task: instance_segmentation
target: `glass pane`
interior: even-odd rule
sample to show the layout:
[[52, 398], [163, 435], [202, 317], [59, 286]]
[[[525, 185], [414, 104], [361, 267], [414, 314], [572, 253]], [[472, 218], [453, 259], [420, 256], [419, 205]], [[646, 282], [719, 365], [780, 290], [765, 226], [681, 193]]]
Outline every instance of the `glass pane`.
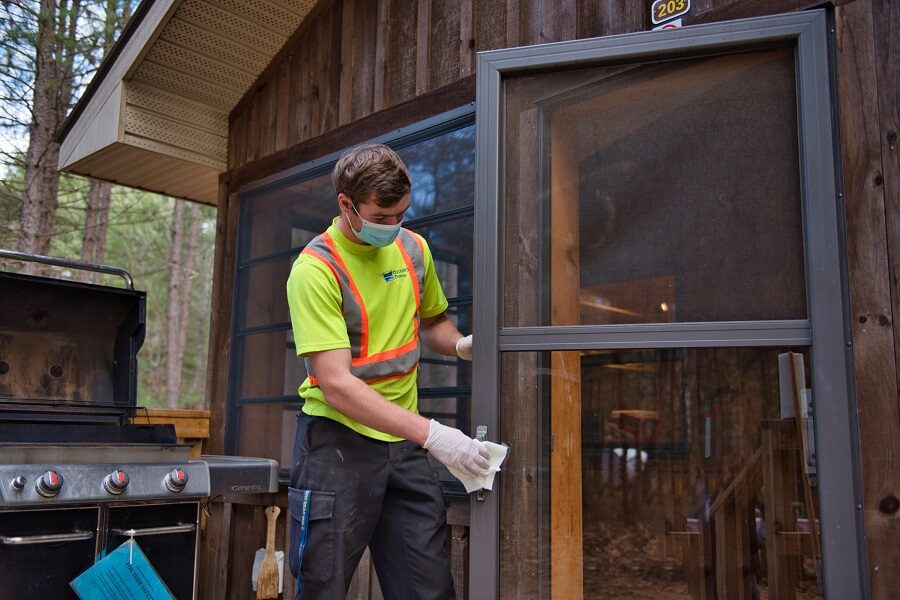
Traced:
[[[418, 377], [418, 385], [419, 389], [471, 386], [471, 363], [469, 362], [435, 353], [423, 343], [421, 347], [421, 356]], [[464, 307], [453, 307], [447, 310], [447, 314], [450, 319], [463, 333], [471, 332], [471, 306]]]
[[303, 245], [328, 227], [338, 213], [336, 198], [331, 184], [330, 171], [313, 178], [247, 198], [242, 201], [241, 232], [241, 261], [284, 251]]
[[435, 262], [435, 268], [447, 298], [472, 295], [471, 281], [472, 277], [474, 220], [474, 216], [468, 216], [450, 221], [413, 229], [424, 237], [428, 244]]
[[468, 431], [469, 423], [469, 414], [468, 407], [471, 399], [469, 393], [456, 396], [440, 397], [419, 397], [419, 413], [427, 417], [432, 418], [446, 425]]
[[251, 398], [281, 396], [296, 396], [300, 384], [306, 377], [304, 362], [297, 357], [291, 330], [282, 330], [270, 333], [249, 335], [238, 338], [238, 343], [243, 345], [241, 349], [243, 360], [241, 368], [240, 398]]
[[246, 328], [284, 323], [290, 321], [289, 310], [285, 290], [285, 285], [296, 255], [289, 256], [257, 263], [244, 267], [239, 271], [238, 286], [242, 302], [240, 306], [240, 328]]
[[241, 406], [239, 415], [239, 436], [238, 455], [277, 459], [281, 470], [289, 469], [291, 464], [291, 456], [296, 426], [296, 421], [299, 410], [296, 406], [287, 407], [282, 404], [258, 404]]
[[818, 540], [818, 506], [808, 378], [804, 373], [807, 356], [769, 348], [696, 349], [515, 353], [502, 354], [500, 439], [513, 447], [500, 479], [501, 598], [574, 597], [620, 599], [762, 598], [781, 597], [820, 598], [821, 555]]
[[412, 180], [411, 203], [406, 219], [411, 220], [474, 204], [475, 150], [475, 126], [471, 125], [418, 143], [397, 152], [407, 165]]
[[504, 240], [504, 325], [517, 326], [790, 319], [806, 318], [794, 60], [792, 48], [782, 48], [732, 55], [613, 67], [578, 69], [513, 77], [505, 80], [504, 198], [502, 207]]

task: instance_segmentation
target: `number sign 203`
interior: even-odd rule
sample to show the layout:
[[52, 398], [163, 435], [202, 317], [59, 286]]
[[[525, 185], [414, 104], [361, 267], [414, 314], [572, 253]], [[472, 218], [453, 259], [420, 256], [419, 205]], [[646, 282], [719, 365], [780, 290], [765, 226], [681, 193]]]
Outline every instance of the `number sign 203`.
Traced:
[[655, 0], [651, 6], [651, 19], [654, 24], [659, 24], [674, 18], [686, 14], [690, 9], [690, 0]]

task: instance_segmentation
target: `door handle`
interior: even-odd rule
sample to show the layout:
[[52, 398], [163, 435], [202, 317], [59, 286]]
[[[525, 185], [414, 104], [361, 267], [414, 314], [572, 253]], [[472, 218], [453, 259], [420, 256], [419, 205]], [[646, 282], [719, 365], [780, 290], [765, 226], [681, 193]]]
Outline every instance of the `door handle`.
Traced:
[[93, 538], [96, 533], [89, 531], [77, 531], [72, 533], [52, 534], [25, 536], [0, 536], [0, 543], [7, 545], [26, 545], [65, 542], [89, 540]]
[[192, 532], [196, 530], [196, 525], [192, 523], [181, 524], [170, 526], [155, 527], [136, 529], [127, 529], [113, 528], [109, 531], [117, 536], [126, 537], [135, 537], [155, 535], [165, 535], [181, 533]]

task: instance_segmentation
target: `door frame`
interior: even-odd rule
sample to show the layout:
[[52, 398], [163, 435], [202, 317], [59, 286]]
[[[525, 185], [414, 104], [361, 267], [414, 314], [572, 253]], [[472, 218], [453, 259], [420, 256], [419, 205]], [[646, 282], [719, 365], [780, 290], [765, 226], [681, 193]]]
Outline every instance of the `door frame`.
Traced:
[[[817, 447], [824, 585], [828, 599], [868, 597], [858, 433], [846, 267], [842, 194], [839, 187], [832, 69], [829, 63], [832, 27], [830, 13], [820, 9], [786, 14], [687, 27], [482, 52], [477, 57], [475, 237], [474, 310], [475, 352], [479, 359], [473, 363], [472, 424], [487, 426], [487, 439], [496, 439], [500, 421], [500, 352], [603, 348], [774, 346], [811, 344], [812, 383], [817, 398], [815, 427], [817, 440], [829, 440]], [[501, 315], [503, 151], [503, 77], [535, 70], [690, 57], [746, 51], [775, 45], [792, 45], [795, 49], [801, 194], [808, 316], [806, 320], [631, 325], [503, 328]], [[500, 506], [498, 494], [487, 492], [482, 500], [472, 498], [470, 541], [470, 599], [499, 599], [499, 540]]]

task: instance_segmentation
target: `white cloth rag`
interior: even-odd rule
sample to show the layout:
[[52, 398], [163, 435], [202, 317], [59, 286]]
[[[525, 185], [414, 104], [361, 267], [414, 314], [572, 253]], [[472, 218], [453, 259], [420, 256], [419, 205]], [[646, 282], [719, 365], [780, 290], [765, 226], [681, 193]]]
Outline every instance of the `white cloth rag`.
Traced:
[[500, 466], [507, 456], [508, 447], [504, 445], [494, 443], [489, 441], [482, 442], [490, 453], [489, 466], [489, 474], [484, 477], [478, 477], [464, 473], [452, 467], [448, 467], [451, 474], [463, 483], [467, 493], [482, 489], [492, 490], [493, 483], [495, 475], [500, 470]]

